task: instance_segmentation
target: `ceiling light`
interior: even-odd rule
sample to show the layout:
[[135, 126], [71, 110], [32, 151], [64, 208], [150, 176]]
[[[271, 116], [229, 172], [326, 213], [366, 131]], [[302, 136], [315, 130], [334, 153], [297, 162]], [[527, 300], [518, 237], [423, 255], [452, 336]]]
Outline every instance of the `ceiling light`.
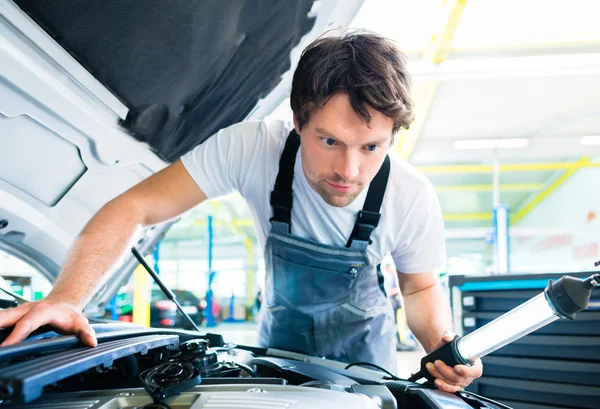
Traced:
[[510, 138], [506, 139], [489, 139], [471, 140], [467, 140], [455, 141], [453, 145], [454, 148], [463, 150], [470, 149], [501, 149], [522, 148], [528, 146], [529, 140], [525, 138]]
[[600, 145], [600, 135], [595, 135], [597, 136], [585, 136], [580, 138], [580, 144], [583, 145]]

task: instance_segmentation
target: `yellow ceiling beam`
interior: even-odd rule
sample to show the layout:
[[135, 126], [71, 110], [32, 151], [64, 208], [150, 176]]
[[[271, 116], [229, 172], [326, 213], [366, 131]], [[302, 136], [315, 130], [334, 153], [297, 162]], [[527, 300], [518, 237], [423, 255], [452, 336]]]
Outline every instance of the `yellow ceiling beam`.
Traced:
[[[414, 120], [409, 129], [404, 129], [400, 131], [396, 137], [396, 142], [395, 151], [397, 155], [406, 160], [410, 158], [420, 134], [429, 110], [434, 100], [438, 85], [438, 81], [420, 81], [414, 83], [412, 89], [412, 95], [414, 103]], [[447, 57], [450, 50], [450, 46], [467, 0], [443, 0], [442, 5], [446, 11], [446, 18], [441, 30], [432, 37], [428, 48], [422, 55], [422, 60], [438, 64], [443, 62]]]
[[[505, 164], [499, 166], [500, 172], [520, 172], [543, 171], [570, 170], [575, 170], [585, 168], [600, 167], [600, 162], [597, 163], [576, 161], [578, 162], [537, 163]], [[422, 166], [417, 168], [422, 172], [428, 174], [447, 174], [470, 173], [493, 173], [493, 165], [442, 165], [440, 166]]]
[[[253, 221], [250, 219], [239, 219], [227, 220], [217, 219], [213, 217], [213, 225], [222, 226], [227, 226], [231, 228], [235, 234], [244, 237], [248, 236], [240, 227], [253, 226]], [[214, 213], [218, 213], [225, 211], [231, 214], [231, 210], [224, 199], [231, 198], [234, 194], [228, 195], [216, 200], [210, 200], [208, 201]], [[198, 219], [190, 225], [193, 227], [207, 227], [207, 220], [203, 219]], [[228, 208], [224, 210], [225, 206]]]
[[254, 223], [252, 219], [236, 219], [229, 222], [232, 226], [239, 227], [243, 227], [254, 226]]
[[[451, 192], [470, 191], [493, 192], [493, 184], [467, 184], [465, 185], [436, 185], [434, 189], [438, 192]], [[501, 184], [499, 187], [501, 191], [528, 191], [539, 190], [544, 187], [544, 183], [524, 183], [520, 184]]]
[[486, 221], [490, 220], [491, 222], [493, 216], [491, 212], [483, 212], [481, 213], [446, 213], [443, 215], [444, 221]]
[[422, 59], [438, 64], [444, 61], [447, 57], [451, 47], [451, 43], [465, 6], [467, 0], [446, 0], [442, 2], [447, 11], [445, 24], [440, 32], [433, 36], [432, 36], [429, 48], [425, 52]]
[[429, 110], [434, 99], [438, 84], [438, 81], [420, 81], [414, 83], [412, 89], [412, 95], [414, 103], [414, 119], [409, 129], [403, 129], [397, 134], [395, 150], [397, 155], [406, 160], [410, 158], [420, 134]]
[[577, 170], [590, 164], [591, 156], [586, 156], [579, 159], [575, 164], [581, 165], [579, 166], [570, 168], [565, 171], [558, 179], [553, 182], [531, 199], [514, 214], [511, 218], [511, 223], [515, 224], [520, 221], [554, 192], [559, 188], [570, 178], [577, 172]]

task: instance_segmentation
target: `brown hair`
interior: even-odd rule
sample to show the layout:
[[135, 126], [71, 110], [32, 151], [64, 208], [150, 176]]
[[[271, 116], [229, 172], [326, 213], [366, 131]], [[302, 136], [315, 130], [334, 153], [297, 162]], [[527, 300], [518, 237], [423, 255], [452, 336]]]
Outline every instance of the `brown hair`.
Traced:
[[393, 135], [401, 128], [408, 128], [413, 119], [413, 104], [410, 92], [410, 80], [404, 55], [393, 41], [373, 33], [364, 31], [350, 31], [338, 37], [321, 37], [308, 46], [303, 52], [293, 77], [290, 103], [300, 129], [307, 123], [311, 114], [318, 108], [322, 108], [335, 93], [344, 92], [348, 94], [352, 108], [369, 124], [371, 119], [365, 104], [393, 119]]

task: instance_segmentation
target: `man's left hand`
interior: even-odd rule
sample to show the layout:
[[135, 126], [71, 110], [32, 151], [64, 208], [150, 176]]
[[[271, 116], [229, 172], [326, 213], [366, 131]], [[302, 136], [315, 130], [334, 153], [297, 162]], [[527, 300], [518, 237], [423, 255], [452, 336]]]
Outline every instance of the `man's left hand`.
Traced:
[[[434, 384], [441, 390], [452, 393], [457, 392], [466, 387], [475, 379], [481, 377], [483, 372], [483, 366], [481, 360], [479, 359], [470, 366], [462, 365], [457, 365], [453, 368], [439, 360], [433, 363], [428, 363], [427, 368], [431, 375], [436, 378]], [[455, 338], [455, 334], [449, 332], [444, 334], [435, 346], [434, 350], [451, 341]]]

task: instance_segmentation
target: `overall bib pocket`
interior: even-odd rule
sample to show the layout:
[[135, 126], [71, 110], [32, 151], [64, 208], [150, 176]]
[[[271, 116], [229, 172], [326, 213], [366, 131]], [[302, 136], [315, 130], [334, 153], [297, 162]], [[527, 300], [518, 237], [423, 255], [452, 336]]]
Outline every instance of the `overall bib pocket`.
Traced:
[[316, 266], [312, 263], [308, 264], [300, 264], [277, 255], [273, 253], [273, 280], [274, 290], [294, 306], [300, 306], [333, 303], [344, 299], [353, 288], [360, 269], [362, 265], [357, 264], [341, 265], [337, 263], [329, 263], [323, 262], [320, 266]]

